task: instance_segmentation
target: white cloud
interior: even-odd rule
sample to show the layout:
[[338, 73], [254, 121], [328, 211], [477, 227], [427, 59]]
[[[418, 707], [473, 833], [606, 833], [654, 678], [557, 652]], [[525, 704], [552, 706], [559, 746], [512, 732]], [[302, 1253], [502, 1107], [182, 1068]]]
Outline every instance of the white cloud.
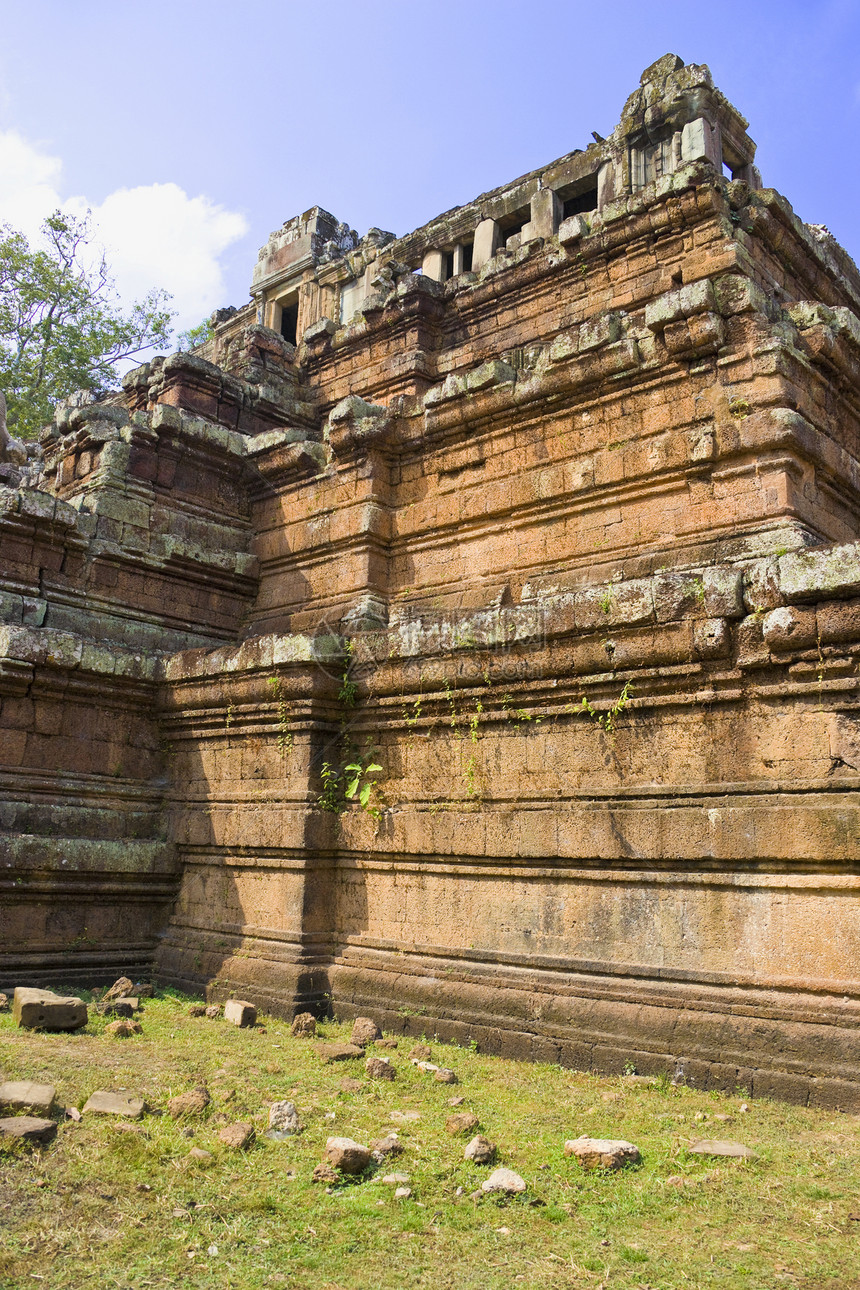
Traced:
[[190, 197], [178, 184], [170, 182], [118, 189], [96, 205], [82, 196], [63, 197], [61, 189], [62, 163], [12, 131], [0, 131], [0, 223], [8, 223], [34, 239], [45, 216], [58, 207], [79, 215], [90, 207], [99, 242], [103, 242], [120, 297], [127, 305], [155, 287], [171, 292], [178, 330], [196, 324], [214, 308], [226, 303], [223, 271], [218, 257], [249, 231], [245, 216], [216, 204], [204, 195]]
[[62, 167], [60, 160], [40, 152], [15, 131], [0, 131], [0, 223], [7, 223], [32, 238], [36, 235], [43, 218], [60, 204], [58, 189]]

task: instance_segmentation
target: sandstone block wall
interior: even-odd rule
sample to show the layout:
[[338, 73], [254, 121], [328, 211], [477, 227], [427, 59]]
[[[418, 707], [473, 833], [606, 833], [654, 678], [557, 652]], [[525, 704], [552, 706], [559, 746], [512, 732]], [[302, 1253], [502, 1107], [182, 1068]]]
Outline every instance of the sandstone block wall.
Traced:
[[860, 1106], [858, 832], [860, 769], [860, 274], [825, 230], [800, 223], [783, 197], [762, 188], [745, 122], [712, 85], [709, 71], [668, 56], [647, 69], [612, 135], [399, 238], [375, 229], [362, 238], [316, 207], [274, 233], [257, 261], [249, 309], [225, 312], [201, 352], [156, 360], [127, 377], [122, 401], [60, 410], [38, 464], [5, 468], [2, 734], [10, 807], [0, 808], [3, 843], [14, 862], [3, 973], [88, 974], [121, 966], [123, 940], [165, 979], [289, 1014], [307, 1007], [372, 1013], [394, 1029], [476, 1041], [491, 1050], [609, 1070], [686, 1070], [696, 1082], [842, 1107]]

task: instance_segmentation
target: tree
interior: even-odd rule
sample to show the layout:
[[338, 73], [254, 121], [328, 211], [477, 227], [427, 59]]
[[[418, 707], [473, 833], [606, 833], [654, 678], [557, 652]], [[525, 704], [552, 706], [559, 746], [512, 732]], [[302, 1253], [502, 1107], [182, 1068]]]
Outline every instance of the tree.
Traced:
[[10, 433], [30, 439], [51, 419], [53, 405], [77, 390], [87, 390], [98, 397], [118, 385], [117, 364], [170, 341], [172, 314], [168, 293], [154, 290], [124, 313], [116, 295], [103, 251], [95, 245], [89, 212], [83, 219], [56, 211], [43, 223], [44, 249], [33, 249], [24, 235], [0, 225], [0, 388], [6, 392]]
[[214, 333], [210, 320], [208, 318], [203, 320], [198, 324], [178, 334], [177, 339], [177, 346], [179, 351], [190, 351], [205, 343], [211, 339]]

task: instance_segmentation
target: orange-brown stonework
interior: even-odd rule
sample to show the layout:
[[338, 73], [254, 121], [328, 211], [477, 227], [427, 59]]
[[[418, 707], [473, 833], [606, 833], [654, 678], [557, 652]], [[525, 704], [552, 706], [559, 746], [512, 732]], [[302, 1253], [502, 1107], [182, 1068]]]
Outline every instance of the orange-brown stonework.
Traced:
[[236, 991], [264, 1009], [369, 1014], [395, 1031], [477, 1041], [483, 1049], [605, 1070], [684, 1071], [696, 1083], [860, 1110], [860, 274], [826, 229], [801, 224], [782, 196], [762, 188], [745, 122], [712, 85], [709, 70], [666, 56], [644, 73], [613, 134], [398, 239], [374, 229], [363, 240], [318, 207], [286, 223], [260, 252], [247, 309], [222, 312], [205, 348], [149, 363], [126, 377], [123, 398], [63, 407], [27, 466], [6, 462], [0, 494], [0, 761], [0, 984], [99, 978], [146, 971], [219, 999]]

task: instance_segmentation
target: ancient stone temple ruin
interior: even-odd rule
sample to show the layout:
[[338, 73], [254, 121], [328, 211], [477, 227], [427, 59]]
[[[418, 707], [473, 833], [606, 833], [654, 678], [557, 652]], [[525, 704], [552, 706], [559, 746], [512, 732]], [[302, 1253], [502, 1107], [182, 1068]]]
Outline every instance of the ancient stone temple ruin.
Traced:
[[204, 348], [154, 360], [126, 376], [121, 397], [69, 400], [26, 459], [7, 451], [0, 497], [3, 626], [0, 637], [1, 984], [99, 980], [143, 972], [220, 999], [234, 992], [271, 1011], [369, 1012], [392, 1029], [478, 1043], [482, 1049], [606, 1071], [685, 1071], [688, 1081], [836, 1107], [860, 1107], [860, 274], [825, 228], [801, 223], [783, 197], [761, 185], [745, 120], [714, 87], [709, 70], [667, 55], [645, 71], [613, 133], [398, 238], [375, 229], [362, 238], [317, 207], [283, 224], [259, 253], [247, 308], [220, 311]]

